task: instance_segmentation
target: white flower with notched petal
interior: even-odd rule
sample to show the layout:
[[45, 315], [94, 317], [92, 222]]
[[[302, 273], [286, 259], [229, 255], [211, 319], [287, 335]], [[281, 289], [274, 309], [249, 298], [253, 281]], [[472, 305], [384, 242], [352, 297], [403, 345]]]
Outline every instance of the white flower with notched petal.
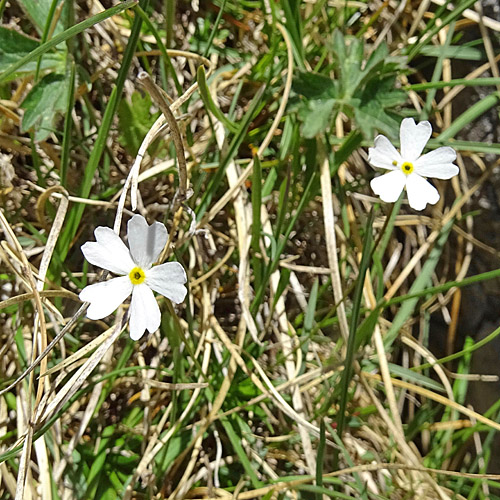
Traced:
[[168, 237], [167, 229], [162, 223], [154, 222], [150, 227], [142, 215], [134, 215], [128, 222], [128, 248], [116, 233], [111, 228], [99, 226], [95, 230], [96, 242], [87, 242], [81, 248], [86, 259], [92, 264], [122, 276], [88, 286], [81, 291], [79, 296], [82, 301], [91, 303], [86, 313], [89, 318], [95, 320], [104, 318], [113, 312], [132, 294], [129, 325], [131, 338], [138, 341], [147, 329], [151, 334], [159, 328], [161, 319], [160, 310], [152, 290], [156, 291], [177, 304], [183, 301], [187, 292], [185, 285], [187, 278], [183, 267], [177, 262], [170, 262], [152, 267], [166, 244]]
[[373, 179], [370, 184], [374, 192], [385, 202], [395, 202], [399, 197], [403, 189], [406, 188], [409, 205], [416, 210], [423, 210], [427, 204], [436, 204], [440, 197], [438, 191], [425, 178], [449, 179], [458, 174], [459, 168], [452, 163], [456, 158], [456, 152], [450, 147], [442, 147], [421, 156], [421, 154], [432, 133], [432, 125], [427, 121], [420, 122], [418, 126], [412, 118], [406, 118], [401, 122], [400, 133], [401, 154], [399, 153], [387, 138], [382, 135], [377, 136], [374, 141], [375, 147], [369, 149], [369, 162], [372, 166], [392, 171], [388, 173]]

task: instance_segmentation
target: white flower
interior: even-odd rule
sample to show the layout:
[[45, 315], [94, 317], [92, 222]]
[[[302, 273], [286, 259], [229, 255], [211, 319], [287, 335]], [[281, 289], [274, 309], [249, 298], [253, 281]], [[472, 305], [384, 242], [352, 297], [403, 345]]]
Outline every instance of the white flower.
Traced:
[[374, 178], [370, 184], [374, 192], [385, 202], [395, 202], [399, 197], [403, 189], [406, 188], [409, 205], [416, 210], [423, 210], [427, 204], [436, 204], [440, 197], [438, 191], [425, 178], [449, 179], [458, 174], [459, 168], [452, 163], [456, 158], [456, 152], [450, 147], [442, 147], [421, 156], [421, 154], [432, 133], [432, 125], [427, 121], [420, 122], [417, 126], [412, 118], [406, 118], [401, 122], [400, 133], [401, 154], [399, 153], [387, 138], [382, 135], [377, 136], [374, 141], [375, 147], [369, 149], [369, 162], [372, 166], [391, 170], [387, 174]]
[[170, 262], [152, 267], [166, 244], [168, 237], [167, 229], [162, 223], [154, 222], [150, 227], [142, 215], [134, 215], [128, 222], [128, 248], [116, 233], [111, 228], [99, 226], [95, 230], [96, 242], [87, 242], [81, 248], [86, 259], [92, 264], [122, 276], [87, 286], [81, 292], [79, 296], [82, 301], [91, 303], [86, 313], [89, 318], [95, 320], [104, 318], [113, 312], [132, 294], [129, 317], [130, 337], [134, 340], [139, 340], [147, 329], [151, 334], [159, 328], [161, 320], [160, 310], [152, 290], [163, 295], [176, 304], [183, 301], [187, 292], [185, 285], [187, 278], [184, 269], [178, 262]]

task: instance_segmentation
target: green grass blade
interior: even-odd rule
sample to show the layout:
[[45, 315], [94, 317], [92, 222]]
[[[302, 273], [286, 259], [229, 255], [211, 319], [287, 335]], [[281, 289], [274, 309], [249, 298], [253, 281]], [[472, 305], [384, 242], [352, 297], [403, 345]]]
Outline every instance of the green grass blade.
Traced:
[[297, 0], [283, 0], [282, 5], [285, 16], [285, 26], [289, 33], [291, 38], [293, 54], [299, 68], [305, 70], [306, 68], [305, 63], [302, 30], [302, 20], [300, 12], [300, 2]]
[[[348, 467], [353, 467], [355, 464], [353, 460], [343, 442], [337, 430], [333, 429], [331, 425], [326, 424], [330, 435], [337, 446], [339, 451], [341, 452], [344, 460]], [[356, 488], [357, 498], [365, 500], [369, 500], [367, 494], [365, 490], [365, 485], [358, 474], [354, 472], [353, 476], [355, 480]]]
[[398, 365], [394, 363], [389, 363], [388, 365], [391, 373], [405, 381], [408, 381], [416, 385], [421, 386], [427, 388], [436, 392], [444, 392], [444, 388], [443, 385], [437, 382], [426, 376], [422, 375], [402, 366]]
[[[441, 256], [442, 251], [454, 222], [452, 218], [442, 229], [441, 234], [434, 247], [431, 251], [420, 272], [414, 281], [410, 289], [410, 293], [419, 292], [425, 289], [431, 281], [432, 275]], [[413, 312], [418, 301], [418, 298], [413, 298], [405, 301], [397, 313], [391, 325], [384, 338], [384, 343], [387, 348], [391, 346], [399, 333], [400, 329]]]
[[[432, 76], [431, 80], [432, 82], [439, 81], [442, 75], [443, 63], [445, 59], [445, 52], [447, 48], [448, 48], [452, 41], [455, 30], [455, 22], [451, 22], [449, 27], [447, 31], [445, 43], [441, 46], [441, 50], [436, 62]], [[420, 120], [427, 120], [432, 110], [433, 104], [437, 89], [430, 89], [428, 93], [427, 93], [425, 105], [420, 114]]]
[[304, 333], [308, 334], [313, 330], [314, 320], [317, 304], [319, 285], [319, 280], [315, 279], [312, 286], [306, 311], [304, 319]]
[[438, 16], [436, 12], [435, 20], [440, 18], [441, 22], [437, 24], [433, 24], [431, 28], [424, 33], [425, 39], [418, 42], [409, 48], [408, 55], [408, 61], [411, 61], [414, 57], [418, 55], [422, 48], [430, 42], [438, 32], [455, 20], [467, 9], [471, 7], [475, 2], [475, 0], [466, 0], [462, 3], [459, 3], [453, 10], [443, 17]]
[[260, 288], [256, 290], [254, 301], [252, 302], [251, 309], [252, 314], [256, 313], [259, 306], [262, 301], [265, 291], [265, 289], [272, 273], [278, 265], [281, 254], [296, 223], [298, 218], [301, 214], [309, 200], [312, 192], [314, 191], [313, 187], [317, 181], [317, 175], [315, 171], [311, 176], [307, 185], [303, 193], [298, 206], [293, 216], [290, 221], [287, 229], [277, 246], [274, 259], [269, 264], [266, 269], [265, 277]]
[[469, 108], [456, 119], [451, 124], [448, 128], [437, 137], [435, 141], [440, 141], [445, 142], [452, 138], [466, 126], [479, 117], [498, 104], [500, 97], [499, 93], [495, 92], [480, 100]]
[[439, 293], [445, 292], [455, 287], [460, 288], [476, 283], [493, 279], [500, 277], [500, 268], [490, 271], [489, 271], [465, 278], [460, 281], [452, 281], [433, 287], [426, 288], [418, 291], [414, 291], [404, 295], [390, 299], [390, 300], [379, 305], [379, 307], [387, 307], [396, 304], [402, 303], [415, 298], [419, 298], [428, 295], [433, 295]]
[[255, 471], [255, 467], [250, 461], [241, 443], [241, 438], [235, 431], [228, 418], [221, 418], [221, 422], [225, 430], [233, 448], [235, 452], [238, 457], [240, 463], [243, 467], [246, 473], [250, 479], [254, 488], [258, 488], [262, 486], [261, 480], [260, 482]]
[[475, 351], [493, 341], [496, 337], [500, 335], [500, 326], [491, 333], [479, 341], [464, 349], [460, 351], [445, 357], [439, 359], [434, 363], [427, 363], [411, 368], [416, 371], [416, 370], [421, 371], [429, 368], [433, 366], [433, 364], [444, 364], [464, 356]]
[[[324, 455], [326, 443], [326, 432], [325, 423], [323, 419], [320, 424], [320, 434], [317, 453], [316, 474], [316, 482], [317, 486], [322, 487], [323, 485], [323, 471]], [[321, 500], [321, 494], [317, 494], [316, 497], [317, 500]]]
[[454, 79], [447, 81], [433, 81], [425, 83], [411, 84], [404, 87], [407, 90], [420, 91], [432, 89], [437, 89], [448, 88], [458, 86], [476, 87], [481, 86], [496, 86], [500, 85], [500, 77], [483, 77], [485, 78], [465, 79]]
[[59, 34], [43, 44], [26, 56], [10, 66], [7, 70], [0, 74], [0, 83], [4, 82], [10, 76], [27, 63], [38, 58], [45, 53], [54, 47], [91, 27], [136, 5], [137, 0], [126, 0], [120, 4], [83, 21]]
[[182, 87], [177, 77], [176, 72], [166, 48], [160, 35], [158, 31], [155, 27], [146, 13], [138, 4], [135, 8], [135, 10], [140, 16], [146, 27], [150, 30], [154, 37], [161, 53], [165, 63], [168, 68], [169, 73], [172, 77], [176, 90], [179, 95], [182, 95]]
[[344, 370], [342, 375], [340, 391], [339, 411], [337, 418], [337, 428], [339, 436], [342, 436], [345, 426], [348, 390], [351, 379], [356, 341], [356, 334], [358, 326], [365, 276], [370, 264], [372, 245], [372, 228], [375, 212], [372, 208], [365, 227], [365, 239], [363, 245], [361, 261], [354, 294], [349, 329], [349, 336], [347, 346], [346, 358], [344, 364]]
[[261, 104], [261, 99], [264, 93], [265, 87], [261, 87], [255, 96], [248, 110], [242, 120], [240, 124], [237, 132], [230, 144], [227, 151], [210, 183], [202, 197], [201, 201], [196, 211], [198, 218], [202, 217], [221, 182], [227, 166], [234, 157], [239, 147], [245, 138], [248, 128], [253, 120], [258, 109]]
[[198, 89], [201, 97], [206, 109], [210, 111], [214, 115], [216, 119], [223, 123], [231, 132], [236, 133], [238, 127], [224, 115], [220, 110], [213, 100], [207, 85], [205, 73], [203, 66], [199, 66], [197, 73]]
[[[40, 43], [43, 45], [47, 40], [49, 32], [51, 26], [55, 11], [57, 6], [58, 0], [52, 0], [48, 15], [45, 24], [44, 29]], [[35, 82], [37, 82], [39, 78], [39, 74], [42, 60], [42, 54], [38, 59], [36, 68], [35, 73]]]
[[[141, 16], [136, 16], [132, 28], [115, 86], [112, 91], [104, 113], [95, 144], [86, 167], [80, 189], [79, 195], [84, 198], [89, 197], [93, 179], [106, 145], [106, 143], [118, 105], [125, 81], [128, 75], [129, 70], [139, 37], [142, 21]], [[58, 242], [58, 250], [63, 261], [66, 256], [72, 240], [76, 233], [85, 209], [85, 205], [79, 204], [72, 209], [68, 217], [64, 232], [62, 232]]]
[[70, 76], [68, 88], [68, 99], [64, 121], [63, 140], [61, 150], [60, 177], [62, 186], [66, 188], [67, 186], [67, 174], [70, 161], [71, 135], [73, 119], [72, 115], [75, 99], [75, 77], [76, 69], [73, 60], [70, 64]]
[[218, 13], [209, 37], [206, 48], [203, 54], [203, 57], [208, 57], [214, 39], [217, 32], [220, 21], [224, 12], [227, 0], [223, 0]]
[[263, 267], [262, 258], [259, 256], [260, 252], [260, 240], [262, 229], [261, 219], [262, 189], [262, 166], [259, 157], [256, 155], [254, 159], [251, 196], [252, 210], [251, 241], [250, 245], [252, 252], [252, 266], [254, 277], [254, 284], [255, 288], [259, 288], [261, 286]]

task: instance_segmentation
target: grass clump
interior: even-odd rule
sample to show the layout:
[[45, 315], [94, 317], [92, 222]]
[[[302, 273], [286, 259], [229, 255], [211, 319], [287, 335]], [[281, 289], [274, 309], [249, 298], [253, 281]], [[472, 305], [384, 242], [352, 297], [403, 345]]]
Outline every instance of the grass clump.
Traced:
[[[322, 1], [169, 3], [125, 1], [115, 6], [21, 0], [16, 4], [0, 1], [3, 23], [0, 29], [0, 234], [0, 498], [361, 498], [500, 498], [495, 467], [499, 398], [483, 409], [470, 405], [470, 395], [479, 382], [492, 382], [496, 376], [474, 374], [474, 362], [484, 345], [492, 347], [499, 332], [496, 323], [482, 341], [464, 319], [469, 289], [498, 279], [498, 251], [474, 229], [484, 215], [485, 183], [494, 178], [500, 144], [475, 132], [494, 122], [500, 82], [497, 65], [498, 22], [463, 0], [453, 5]], [[79, 246], [92, 239], [96, 226], [112, 227], [123, 236], [126, 222], [134, 212], [167, 225], [170, 239], [159, 260], [180, 262], [187, 271], [189, 293], [179, 307], [157, 296], [162, 315], [160, 330], [134, 343], [127, 333], [127, 303], [105, 319], [89, 321], [77, 294], [87, 285], [107, 278], [84, 260]], [[397, 145], [401, 120], [431, 121], [435, 132], [427, 147], [453, 146], [461, 174], [450, 181], [436, 180], [440, 201], [420, 212], [410, 209], [405, 192], [395, 203], [384, 203], [369, 190], [373, 172], [366, 152], [380, 132]]]

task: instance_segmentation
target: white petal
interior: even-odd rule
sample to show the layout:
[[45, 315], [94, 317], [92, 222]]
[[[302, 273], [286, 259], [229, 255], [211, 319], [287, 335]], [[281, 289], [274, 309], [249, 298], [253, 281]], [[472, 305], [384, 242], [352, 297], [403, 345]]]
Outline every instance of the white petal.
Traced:
[[400, 170], [396, 170], [375, 178], [371, 180], [370, 184], [373, 191], [385, 202], [391, 203], [397, 201], [404, 187], [408, 177]]
[[375, 138], [374, 142], [375, 148], [369, 148], [369, 155], [368, 160], [371, 165], [375, 167], [393, 170], [399, 168], [393, 164], [394, 161], [401, 165], [401, 156], [386, 136], [380, 135]]
[[130, 307], [130, 318], [129, 322], [130, 336], [133, 340], [137, 340], [142, 337], [146, 329], [151, 333], [155, 332], [159, 328], [161, 320], [161, 313], [152, 291], [147, 285], [141, 284], [133, 287], [132, 297]]
[[400, 131], [401, 155], [404, 161], [415, 161], [421, 154], [432, 133], [432, 125], [427, 121], [422, 121], [417, 126], [412, 118], [405, 118], [401, 124]]
[[459, 173], [459, 168], [455, 165], [450, 163], [450, 164], [431, 165], [421, 166], [415, 167], [415, 172], [420, 175], [425, 177], [429, 177], [439, 179], [449, 179], [453, 177]]
[[96, 242], [87, 242], [81, 248], [86, 260], [92, 264], [115, 273], [123, 275], [128, 274], [134, 266], [129, 250], [117, 234], [111, 228], [100, 226], [95, 229]]
[[147, 285], [157, 292], [161, 294], [177, 304], [181, 303], [185, 298], [187, 291], [185, 285], [187, 278], [184, 268], [177, 262], [169, 262], [164, 264], [154, 267], [147, 272], [146, 279]]
[[140, 215], [135, 215], [128, 221], [128, 241], [131, 254], [134, 260], [140, 267], [148, 269], [157, 259], [167, 242], [168, 238], [168, 234], [166, 228], [163, 223], [155, 222], [149, 227], [145, 218]]
[[450, 147], [441, 147], [422, 156], [414, 163], [415, 170], [419, 175], [441, 179], [448, 179], [458, 174], [460, 169], [452, 163], [456, 158], [456, 153], [454, 149]]
[[432, 165], [441, 164], [453, 163], [456, 159], [456, 151], [450, 147], [446, 146], [444, 147], [440, 147], [422, 156], [415, 161], [415, 165], [422, 163], [423, 164], [428, 164]]
[[406, 186], [409, 205], [415, 210], [419, 211], [424, 209], [428, 203], [432, 205], [438, 202], [440, 196], [436, 188], [429, 183], [429, 182], [419, 175], [415, 173], [411, 173], [408, 177]]
[[124, 276], [87, 286], [80, 292], [79, 297], [83, 302], [90, 302], [90, 306], [87, 310], [87, 317], [93, 320], [101, 319], [107, 316], [117, 309], [119, 305], [125, 301], [132, 291], [132, 284], [128, 276]]

